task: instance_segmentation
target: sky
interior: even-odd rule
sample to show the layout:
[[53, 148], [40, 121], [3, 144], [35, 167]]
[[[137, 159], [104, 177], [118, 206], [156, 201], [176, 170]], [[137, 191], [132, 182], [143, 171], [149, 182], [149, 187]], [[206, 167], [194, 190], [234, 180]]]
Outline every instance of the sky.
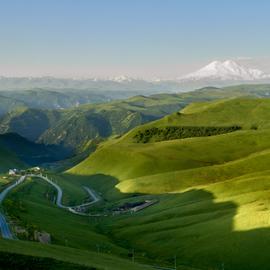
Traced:
[[242, 61], [254, 67], [270, 70], [270, 18], [269, 14], [270, 6], [270, 0], [0, 0], [0, 75], [7, 76], [40, 76], [73, 77], [111, 77], [123, 74], [134, 77], [147, 78], [151, 77], [172, 78], [192, 71], [214, 60], [235, 59]]

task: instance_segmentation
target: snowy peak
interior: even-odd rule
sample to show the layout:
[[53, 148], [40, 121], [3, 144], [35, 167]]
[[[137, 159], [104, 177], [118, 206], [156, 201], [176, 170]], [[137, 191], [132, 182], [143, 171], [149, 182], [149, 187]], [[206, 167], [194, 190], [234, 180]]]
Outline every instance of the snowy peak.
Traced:
[[133, 81], [133, 78], [123, 75], [122, 75], [115, 77], [111, 78], [112, 81], [120, 83], [126, 82], [130, 82]]
[[214, 61], [204, 67], [193, 73], [191, 73], [179, 79], [182, 80], [201, 80], [205, 79], [216, 80], [230, 80], [249, 81], [265, 79], [270, 77], [270, 76], [266, 74], [262, 71], [257, 69], [248, 68], [243, 66], [232, 60], [227, 60], [223, 62], [221, 61]]

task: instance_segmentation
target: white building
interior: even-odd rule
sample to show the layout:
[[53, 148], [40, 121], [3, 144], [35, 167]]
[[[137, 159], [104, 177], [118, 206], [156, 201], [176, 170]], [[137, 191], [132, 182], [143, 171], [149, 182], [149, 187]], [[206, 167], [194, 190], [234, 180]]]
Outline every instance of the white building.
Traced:
[[12, 175], [16, 175], [18, 171], [17, 169], [9, 169], [9, 173], [7, 174]]

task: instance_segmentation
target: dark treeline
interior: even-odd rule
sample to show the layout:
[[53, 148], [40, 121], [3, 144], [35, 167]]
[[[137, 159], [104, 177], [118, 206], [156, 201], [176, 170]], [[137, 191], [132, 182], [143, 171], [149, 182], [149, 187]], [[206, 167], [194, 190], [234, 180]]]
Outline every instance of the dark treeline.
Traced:
[[233, 126], [221, 126], [217, 127], [197, 126], [173, 126], [161, 128], [154, 127], [143, 131], [138, 131], [134, 137], [135, 141], [139, 143], [156, 142], [169, 140], [180, 139], [195, 137], [200, 137], [211, 136], [228, 133], [236, 131], [241, 129], [240, 126], [235, 125]]
[[7, 270], [15, 270], [13, 269], [20, 270], [96, 270], [96, 268], [83, 266], [61, 261], [55, 260], [56, 259], [37, 257], [31, 256], [18, 254], [14, 254], [6, 252], [0, 252], [0, 269]]

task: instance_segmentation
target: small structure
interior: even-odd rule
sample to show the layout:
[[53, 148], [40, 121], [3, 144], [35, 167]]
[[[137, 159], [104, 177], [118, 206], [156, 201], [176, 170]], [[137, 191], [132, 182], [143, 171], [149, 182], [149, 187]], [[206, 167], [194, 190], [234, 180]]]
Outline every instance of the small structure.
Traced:
[[127, 213], [134, 213], [142, 210], [148, 207], [157, 203], [158, 203], [158, 200], [144, 200], [146, 201], [130, 202], [124, 203], [124, 204], [118, 207], [112, 211], [113, 215], [117, 215]]
[[150, 201], [152, 200], [146, 200], [144, 203], [134, 207], [129, 210], [132, 212], [137, 212], [142, 210], [152, 205], [157, 203], [159, 201], [155, 200]]
[[15, 232], [18, 237], [18, 235], [20, 236], [25, 238], [23, 239], [28, 239], [29, 235], [28, 231], [24, 228], [19, 226], [15, 226], [14, 229]]
[[51, 242], [51, 237], [49, 233], [45, 232], [41, 232], [35, 231], [34, 236], [34, 238], [35, 240], [40, 242], [41, 243], [46, 244], [50, 244]]
[[41, 170], [41, 168], [39, 167], [34, 167], [31, 169], [35, 172], [40, 172]]
[[8, 175], [9, 174], [11, 176], [13, 176], [17, 174], [18, 172], [18, 170], [14, 168], [15, 169], [9, 169]]

